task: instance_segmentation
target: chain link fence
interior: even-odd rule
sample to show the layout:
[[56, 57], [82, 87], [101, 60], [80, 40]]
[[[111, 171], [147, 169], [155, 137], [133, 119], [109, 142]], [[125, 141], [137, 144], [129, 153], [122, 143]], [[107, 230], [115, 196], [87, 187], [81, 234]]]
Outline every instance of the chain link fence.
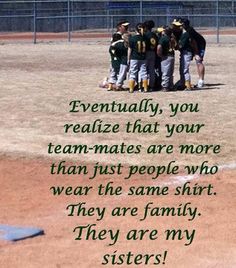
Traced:
[[33, 42], [36, 43], [38, 33], [65, 33], [69, 42], [73, 37], [73, 33], [94, 31], [101, 32], [112, 32], [118, 22], [125, 19], [131, 23], [131, 30], [138, 22], [150, 19], [155, 21], [156, 26], [170, 24], [175, 17], [184, 17], [189, 19], [194, 27], [203, 31], [213, 34], [217, 43], [221, 41], [221, 35], [230, 29], [231, 35], [234, 30], [236, 23], [235, 11], [236, 9], [235, 1], [216, 1], [218, 0], [206, 1], [202, 0], [198, 1], [106, 1], [99, 0], [99, 1], [60, 0], [56, 1], [45, 0], [37, 1], [11, 1], [0, 1], [0, 34], [5, 32], [9, 33], [24, 32], [31, 32]]

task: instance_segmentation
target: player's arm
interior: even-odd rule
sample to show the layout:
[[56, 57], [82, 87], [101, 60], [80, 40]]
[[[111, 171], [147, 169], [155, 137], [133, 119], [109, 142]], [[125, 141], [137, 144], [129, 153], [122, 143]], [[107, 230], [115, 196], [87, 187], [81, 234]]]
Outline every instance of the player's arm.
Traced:
[[159, 44], [158, 43], [157, 50], [157, 54], [161, 59], [163, 55], [163, 50], [161, 45]]
[[132, 50], [129, 46], [128, 48], [127, 61], [127, 65], [131, 64], [130, 63], [131, 55]]

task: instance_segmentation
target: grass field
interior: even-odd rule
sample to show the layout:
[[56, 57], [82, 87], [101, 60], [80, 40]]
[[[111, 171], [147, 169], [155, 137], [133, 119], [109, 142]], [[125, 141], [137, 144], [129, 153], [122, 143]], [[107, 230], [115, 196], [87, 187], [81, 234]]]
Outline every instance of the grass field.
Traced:
[[[102, 257], [105, 253], [112, 254], [116, 249], [119, 253], [131, 251], [137, 253], [162, 253], [167, 249], [168, 255], [164, 265], [162, 261], [160, 266], [171, 267], [220, 267], [230, 268], [236, 266], [235, 249], [235, 174], [236, 137], [235, 132], [236, 118], [235, 45], [208, 45], [205, 59], [206, 71], [206, 89], [187, 92], [155, 92], [146, 94], [122, 92], [109, 92], [98, 87], [98, 83], [109, 74], [108, 42], [91, 40], [78, 43], [40, 43], [36, 45], [30, 44], [1, 44], [0, 49], [0, 105], [1, 109], [0, 124], [0, 175], [1, 195], [0, 200], [1, 224], [35, 226], [45, 229], [45, 236], [13, 243], [0, 242], [0, 267], [115, 267], [110, 265], [101, 265]], [[189, 201], [201, 211], [202, 216], [190, 222], [184, 217], [152, 217], [145, 221], [139, 221], [138, 217], [112, 218], [106, 215], [102, 222], [97, 222], [95, 217], [67, 217], [66, 207], [70, 202], [84, 202], [91, 206], [106, 206], [108, 212], [115, 206], [136, 206], [141, 210], [147, 202], [153, 202], [157, 205], [178, 205]], [[123, 163], [125, 175], [130, 165], [164, 165], [174, 159], [180, 167], [180, 177], [163, 175], [157, 180], [151, 180], [149, 176], [135, 176], [130, 180], [124, 181], [123, 176], [98, 176], [93, 182], [86, 176], [74, 176], [50, 175], [50, 164], [63, 159], [77, 164], [86, 164], [91, 172], [94, 163], [112, 164]], [[184, 164], [199, 165], [204, 161], [208, 161], [210, 165], [218, 165], [221, 170], [214, 176], [198, 176], [191, 181], [192, 186], [196, 183], [206, 186], [212, 183], [217, 196], [176, 196], [172, 195], [152, 197], [127, 196], [127, 189], [133, 185], [169, 186], [171, 193], [185, 182], [192, 180], [183, 173]], [[154, 103], [158, 103], [164, 113], [150, 118], [150, 113], [69, 113], [70, 108], [69, 103], [73, 100], [79, 100], [84, 103], [109, 103], [113, 101], [130, 104], [141, 102], [145, 97]], [[48, 146], [50, 142], [54, 144], [85, 144], [92, 146], [96, 144], [119, 145], [123, 142], [127, 145], [142, 145], [141, 154], [78, 154], [74, 155], [48, 154]], [[190, 246], [184, 246], [184, 241], [166, 241], [162, 235], [155, 241], [145, 240], [138, 242], [124, 240], [123, 233], [133, 227], [140, 228], [158, 229], [162, 234], [166, 228], [183, 228], [196, 229], [196, 238]], [[97, 196], [96, 191], [87, 196], [67, 196], [53, 197], [49, 189], [52, 185], [83, 186], [89, 185], [96, 189], [100, 183], [113, 181], [115, 186], [122, 186], [125, 192], [120, 196]], [[96, 222], [99, 228], [120, 228], [122, 237], [114, 246], [108, 246], [108, 240], [100, 241], [75, 241], [74, 226]], [[148, 154], [144, 151], [152, 144], [172, 144], [176, 149], [181, 144], [219, 144], [221, 148], [220, 154], [179, 154], [177, 150], [170, 154]], [[63, 126], [67, 123], [90, 123], [97, 119], [110, 124], [119, 123], [121, 131], [117, 134], [98, 134], [64, 133]], [[133, 122], [140, 118], [144, 124], [160, 123], [160, 132], [150, 134], [126, 133], [123, 128], [128, 121]], [[205, 125], [198, 134], [174, 133], [170, 138], [166, 137], [166, 124], [197, 124], [198, 122]], [[175, 104], [191, 103], [198, 104], [199, 113], [179, 113], [174, 117], [170, 117], [170, 103]], [[197, 82], [196, 67], [194, 61], [191, 66], [192, 82]], [[176, 54], [175, 82], [178, 80], [178, 54]], [[139, 267], [155, 266], [150, 263]]]

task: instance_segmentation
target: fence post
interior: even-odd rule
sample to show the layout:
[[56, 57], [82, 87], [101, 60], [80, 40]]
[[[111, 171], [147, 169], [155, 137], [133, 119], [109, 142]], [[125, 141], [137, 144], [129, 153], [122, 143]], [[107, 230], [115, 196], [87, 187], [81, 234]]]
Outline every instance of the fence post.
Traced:
[[140, 22], [144, 21], [143, 20], [143, 2], [144, 1], [140, 0]]
[[107, 11], [106, 16], [108, 17], [106, 17], [107, 31], [110, 32], [110, 15], [109, 6], [109, 2], [107, 1], [105, 5], [106, 5], [106, 9]]
[[71, 32], [70, 27], [71, 29], [70, 24], [70, 0], [68, 0], [67, 3], [67, 7], [68, 11], [67, 16], [67, 21], [68, 35], [68, 42], [72, 41], [71, 40]]
[[217, 0], [216, 5], [216, 20], [217, 34], [217, 43], [218, 45], [220, 41], [219, 38], [219, 0]]
[[170, 14], [169, 5], [166, 9], [166, 25], [170, 24], [169, 23], [169, 18]]
[[234, 0], [232, 0], [231, 6], [232, 10], [231, 12], [233, 16], [234, 15], [232, 18], [232, 26], [235, 27], [235, 21], [234, 8], [235, 10]]
[[114, 24], [114, 18], [112, 14], [111, 17], [111, 28], [113, 34]]
[[36, 0], [34, 0], [33, 7], [33, 42], [35, 45], [37, 40], [36, 33], [36, 29], [37, 31], [36, 25], [37, 21], [36, 20], [36, 15], [37, 17], [36, 10], [37, 6], [35, 5], [37, 5]]

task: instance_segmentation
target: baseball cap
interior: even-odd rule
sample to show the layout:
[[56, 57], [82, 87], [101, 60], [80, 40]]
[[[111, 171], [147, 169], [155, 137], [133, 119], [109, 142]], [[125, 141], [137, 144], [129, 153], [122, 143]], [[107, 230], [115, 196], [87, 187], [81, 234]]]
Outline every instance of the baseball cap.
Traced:
[[160, 33], [162, 33], [165, 29], [165, 27], [163, 26], [161, 26], [157, 28], [157, 32]]
[[127, 21], [122, 21], [118, 23], [117, 26], [117, 27], [120, 26], [128, 27], [130, 23]]
[[176, 19], [174, 19], [172, 23], [172, 25], [178, 26], [182, 26], [184, 24], [182, 22]]

